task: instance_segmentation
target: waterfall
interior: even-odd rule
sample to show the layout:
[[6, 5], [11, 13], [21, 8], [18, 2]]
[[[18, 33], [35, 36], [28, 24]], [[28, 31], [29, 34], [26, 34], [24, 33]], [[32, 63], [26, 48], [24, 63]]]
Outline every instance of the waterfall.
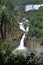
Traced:
[[26, 18], [26, 22], [18, 22], [20, 30], [22, 30], [24, 33], [20, 41], [20, 45], [15, 49], [15, 51], [18, 50], [27, 50], [27, 49], [24, 45], [25, 33], [29, 31], [29, 26], [26, 27], [26, 30], [23, 23], [27, 23], [28, 20]]
[[17, 50], [21, 50], [25, 49], [24, 45], [25, 33], [24, 33], [21, 39], [19, 47], [18, 46]]
[[24, 32], [24, 36], [23, 34], [21, 41], [20, 42], [20, 47], [24, 47], [24, 43], [25, 33]]
[[22, 21], [20, 24], [19, 22], [19, 26], [20, 30], [24, 31], [25, 33], [25, 29]]
[[39, 8], [39, 7], [43, 6], [43, 4], [39, 4], [33, 5], [35, 4], [31, 5], [28, 5], [28, 3], [25, 7], [25, 10], [26, 12], [30, 10], [38, 10]]

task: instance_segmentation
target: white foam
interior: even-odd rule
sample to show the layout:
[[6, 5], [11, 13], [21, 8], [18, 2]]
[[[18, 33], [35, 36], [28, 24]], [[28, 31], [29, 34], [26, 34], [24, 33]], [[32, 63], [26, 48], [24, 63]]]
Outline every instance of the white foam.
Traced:
[[39, 8], [39, 7], [43, 6], [43, 4], [33, 5], [28, 5], [28, 3], [25, 7], [25, 11], [34, 10], [38, 10]]

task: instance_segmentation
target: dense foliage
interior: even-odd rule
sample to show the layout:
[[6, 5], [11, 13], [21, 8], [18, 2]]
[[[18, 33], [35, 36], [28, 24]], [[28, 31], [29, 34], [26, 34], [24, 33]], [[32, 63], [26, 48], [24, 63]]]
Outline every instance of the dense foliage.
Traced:
[[31, 37], [36, 37], [36, 39], [40, 39], [39, 40], [42, 44], [43, 38], [43, 7], [39, 8], [39, 10], [32, 11], [28, 11], [26, 14], [26, 15], [28, 19], [30, 24], [29, 23], [30, 28], [29, 35]]
[[[4, 43], [8, 42], [7, 43], [15, 43], [15, 42], [13, 42], [13, 40], [12, 39], [17, 36], [19, 36], [21, 32], [19, 29], [19, 27], [18, 27], [18, 21], [22, 21], [22, 19], [23, 17], [27, 18], [29, 20], [29, 26], [30, 26], [29, 33], [28, 33], [28, 37], [33, 38], [33, 37], [36, 37], [36, 39], [38, 39], [38, 41], [40, 41], [41, 44], [43, 44], [43, 7], [39, 8], [39, 10], [34, 10], [34, 11], [25, 12], [24, 10], [21, 10], [20, 6], [18, 5], [18, 9], [17, 10], [14, 9], [16, 8], [17, 4], [22, 4], [22, 3], [25, 3], [25, 4], [28, 3], [31, 4], [34, 3], [35, 5], [36, 3], [43, 3], [43, 0], [25, 0], [25, 1], [21, 1], [21, 0], [19, 0], [17, 1], [17, 0], [0, 0], [0, 23], [1, 23], [1, 21], [6, 21], [6, 22], [9, 22], [9, 27], [10, 27], [10, 34], [9, 35], [7, 35], [7, 40]], [[4, 17], [5, 18], [5, 20], [2, 19], [3, 18], [3, 16], [6, 16]], [[10, 37], [9, 36], [10, 35]], [[25, 2], [26, 2], [26, 3]], [[1, 27], [0, 27], [1, 28]], [[5, 36], [5, 35], [4, 36]], [[2, 42], [3, 43], [3, 42]], [[12, 45], [12, 44], [11, 45]]]
[[[37, 10], [25, 12], [26, 11], [20, 10], [18, 7], [18, 10], [14, 10], [14, 7], [15, 9], [17, 5], [22, 4], [36, 4], [37, 2], [37, 4], [41, 3], [39, 4], [43, 3], [43, 0], [0, 0], [0, 38], [2, 33], [1, 28], [5, 27], [4, 28], [4, 30], [5, 30], [3, 36], [2, 34], [3, 37], [3, 39], [0, 40], [0, 65], [43, 65], [42, 61], [41, 63], [37, 62], [39, 61], [39, 58], [37, 58], [34, 56], [33, 56], [30, 54], [31, 55], [25, 58], [23, 55], [19, 54], [21, 55], [13, 55], [11, 54], [13, 49], [15, 48], [16, 44], [16, 42], [14, 42], [16, 39], [14, 39], [14, 41], [13, 40], [14, 36], [15, 37], [17, 38], [20, 34], [21, 36], [21, 31], [19, 29], [18, 25], [18, 21], [21, 21], [23, 17], [26, 17], [29, 21], [30, 30], [29, 28], [28, 38], [29, 36], [31, 38], [36, 37], [36, 40], [37, 38], [39, 42], [40, 41], [42, 45], [43, 43], [43, 7], [39, 8], [38, 12]], [[7, 35], [6, 37], [5, 36], [5, 32], [6, 30], [5, 29], [8, 27], [4, 24], [7, 23], [8, 24], [9, 22], [9, 27], [7, 28], [11, 30], [10, 31]], [[1, 26], [1, 25], [3, 21], [3, 26]], [[5, 38], [7, 39], [4, 39], [4, 36]], [[17, 42], [18, 44], [18, 41]]]
[[39, 64], [43, 65], [43, 62], [42, 62], [40, 57], [36, 57], [34, 53], [29, 54], [31, 55], [26, 56], [26, 57], [21, 54], [14, 55], [12, 54], [4, 53], [0, 52], [0, 65], [41, 65]]
[[11, 2], [12, 3], [14, 4], [15, 2], [17, 5], [24, 4], [39, 4], [43, 3], [43, 0], [0, 0], [1, 5], [2, 4], [6, 4], [5, 5]]

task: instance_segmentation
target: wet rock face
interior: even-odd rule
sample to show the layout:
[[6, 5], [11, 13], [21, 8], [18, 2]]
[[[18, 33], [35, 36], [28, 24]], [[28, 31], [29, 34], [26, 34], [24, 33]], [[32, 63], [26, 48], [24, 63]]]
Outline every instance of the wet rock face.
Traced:
[[25, 24], [24, 23], [25, 31], [27, 26], [26, 24]]

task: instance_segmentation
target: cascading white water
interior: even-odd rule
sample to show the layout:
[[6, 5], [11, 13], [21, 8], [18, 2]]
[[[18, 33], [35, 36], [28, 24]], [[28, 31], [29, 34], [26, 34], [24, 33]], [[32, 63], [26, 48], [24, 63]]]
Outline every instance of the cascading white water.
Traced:
[[21, 41], [20, 42], [20, 46], [21, 48], [24, 47], [24, 43], [25, 33], [24, 34], [22, 37]]
[[39, 8], [39, 7], [43, 6], [43, 4], [39, 4], [33, 5], [35, 4], [31, 5], [28, 5], [28, 3], [25, 7], [25, 10], [26, 12], [30, 10], [38, 10]]
[[[23, 22], [19, 22], [18, 21], [20, 30], [24, 31], [24, 33], [20, 41], [20, 45], [15, 49], [15, 51], [18, 50], [27, 50], [27, 49], [24, 45], [25, 33], [28, 32], [29, 28], [29, 26], [25, 27], [27, 28], [25, 29]], [[26, 18], [26, 24], [28, 20]], [[13, 51], [13, 53], [14, 53], [14, 52]]]
[[[29, 26], [26, 27], [26, 30], [22, 21], [20, 24], [19, 22], [19, 26], [20, 30], [25, 31], [23, 32], [28, 32], [29, 28]], [[26, 21], [27, 21], [27, 20], [26, 19]]]
[[25, 33], [25, 29], [22, 21], [20, 24], [19, 22], [19, 26], [20, 30], [24, 31]]
[[21, 50], [25, 49], [24, 45], [25, 33], [24, 33], [20, 42], [20, 44], [18, 48], [15, 49], [17, 50]]

